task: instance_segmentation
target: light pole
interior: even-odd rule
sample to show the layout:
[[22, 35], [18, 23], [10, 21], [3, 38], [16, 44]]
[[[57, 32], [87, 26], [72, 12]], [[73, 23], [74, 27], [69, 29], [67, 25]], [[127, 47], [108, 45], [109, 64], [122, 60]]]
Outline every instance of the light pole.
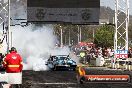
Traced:
[[78, 35], [77, 33], [78, 39], [78, 44], [80, 41], [80, 37], [79, 36], [80, 32], [79, 27], [77, 24], [78, 31]]
[[63, 47], [63, 33], [62, 26], [60, 26], [61, 30], [61, 47]]
[[93, 44], [94, 42], [95, 32], [93, 28]]
[[70, 30], [69, 28], [69, 47], [71, 44], [71, 40], [70, 42], [71, 39], [70, 34]]
[[80, 43], [81, 41], [82, 36], [81, 33], [82, 35], [81, 31], [81, 27], [79, 27], [80, 31]]

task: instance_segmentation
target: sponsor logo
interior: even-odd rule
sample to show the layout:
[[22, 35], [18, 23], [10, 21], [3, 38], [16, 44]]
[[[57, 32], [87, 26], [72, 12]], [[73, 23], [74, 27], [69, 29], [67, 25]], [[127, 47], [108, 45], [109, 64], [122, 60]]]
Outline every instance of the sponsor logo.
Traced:
[[12, 59], [16, 59], [17, 57], [16, 56], [12, 56]]
[[39, 20], [43, 20], [45, 16], [46, 12], [44, 12], [44, 9], [37, 9], [36, 16], [37, 19]]
[[115, 57], [118, 58], [128, 58], [128, 50], [116, 50], [115, 53]]
[[115, 82], [118, 83], [116, 82], [120, 83], [121, 82], [126, 83], [130, 82], [130, 76], [128, 75], [87, 75], [84, 77], [87, 78], [88, 83], [89, 82], [99, 82], [103, 83], [102, 82], [104, 83], [111, 82], [109, 83], [113, 82], [111, 83]]
[[86, 21], [89, 20], [90, 16], [90, 10], [86, 9], [84, 10], [82, 10], [82, 14], [81, 15], [82, 19]]

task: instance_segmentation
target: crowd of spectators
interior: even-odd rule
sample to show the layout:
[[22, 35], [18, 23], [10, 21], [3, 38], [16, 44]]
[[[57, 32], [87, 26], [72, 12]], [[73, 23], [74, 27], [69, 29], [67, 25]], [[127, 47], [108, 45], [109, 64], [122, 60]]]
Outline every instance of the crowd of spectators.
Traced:
[[[104, 58], [109, 58], [114, 57], [114, 48], [112, 47], [104, 47], [106, 48], [99, 47], [89, 46], [91, 47], [86, 46], [88, 47], [84, 46], [78, 47], [79, 46], [75, 46], [71, 49], [75, 52], [76, 55], [82, 57], [80, 58], [85, 58], [85, 62], [86, 62], [90, 63], [90, 59], [94, 58], [98, 58], [98, 56], [102, 56]], [[132, 58], [132, 48], [129, 47], [128, 54], [128, 58]], [[86, 54], [83, 54], [84, 52]], [[82, 51], [83, 53], [81, 53]]]

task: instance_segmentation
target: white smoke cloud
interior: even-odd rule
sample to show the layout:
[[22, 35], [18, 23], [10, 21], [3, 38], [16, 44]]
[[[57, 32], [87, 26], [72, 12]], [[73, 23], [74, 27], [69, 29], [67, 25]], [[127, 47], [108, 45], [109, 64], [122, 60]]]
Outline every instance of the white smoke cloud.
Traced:
[[24, 64], [24, 70], [33, 70], [37, 71], [44, 70], [49, 70], [49, 69], [45, 63], [50, 56], [51, 55], [69, 55], [71, 56], [73, 60], [77, 61], [78, 60], [77, 57], [70, 53], [70, 49], [67, 47], [66, 46], [62, 48], [58, 47], [55, 47], [55, 44], [58, 42], [56, 37], [53, 33], [53, 27], [51, 26], [44, 26], [40, 27], [30, 26], [26, 27], [16, 26], [15, 27], [11, 27], [12, 31], [12, 35], [13, 43], [12, 45], [17, 48], [19, 54], [20, 53], [22, 55]]
[[51, 53], [51, 55], [69, 55], [70, 54], [70, 50], [69, 47], [65, 46], [63, 47], [57, 47], [50, 51]]
[[[45, 65], [45, 60], [47, 60], [49, 58], [50, 52], [54, 47], [57, 41], [57, 39], [55, 35], [53, 33], [53, 28], [44, 26], [40, 27], [36, 27], [32, 26], [27, 27], [15, 26], [16, 27], [11, 27], [12, 31], [13, 46], [15, 46], [20, 54], [22, 55], [25, 65], [24, 64], [24, 69], [37, 70], [46, 70], [46, 67], [42, 65]], [[36, 67], [37, 65], [38, 67], [38, 68]], [[36, 28], [35, 30], [33, 29]]]

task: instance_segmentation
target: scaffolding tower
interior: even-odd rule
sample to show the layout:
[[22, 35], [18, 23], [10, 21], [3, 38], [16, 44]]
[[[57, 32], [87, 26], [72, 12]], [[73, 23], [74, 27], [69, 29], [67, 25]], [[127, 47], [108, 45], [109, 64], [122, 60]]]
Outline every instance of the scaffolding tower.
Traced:
[[[115, 0], [115, 30], [114, 45], [114, 50], [127, 50], [128, 52], [128, 34], [129, 20], [129, 0]], [[116, 59], [116, 57], [114, 61], [115, 63]], [[123, 16], [120, 15], [124, 14], [123, 15]]]
[[[122, 49], [128, 50], [128, 33], [129, 19], [129, 0], [115, 0], [115, 39], [114, 43], [115, 47], [115, 50]], [[122, 15], [123, 12], [124, 14], [123, 18], [119, 17]]]
[[7, 46], [7, 53], [9, 51], [10, 45], [10, 29], [9, 31], [10, 27], [10, 0], [6, 1], [4, 0], [0, 0], [0, 26], [3, 26], [3, 31], [1, 36], [0, 43], [2, 44], [4, 40], [6, 40]]

